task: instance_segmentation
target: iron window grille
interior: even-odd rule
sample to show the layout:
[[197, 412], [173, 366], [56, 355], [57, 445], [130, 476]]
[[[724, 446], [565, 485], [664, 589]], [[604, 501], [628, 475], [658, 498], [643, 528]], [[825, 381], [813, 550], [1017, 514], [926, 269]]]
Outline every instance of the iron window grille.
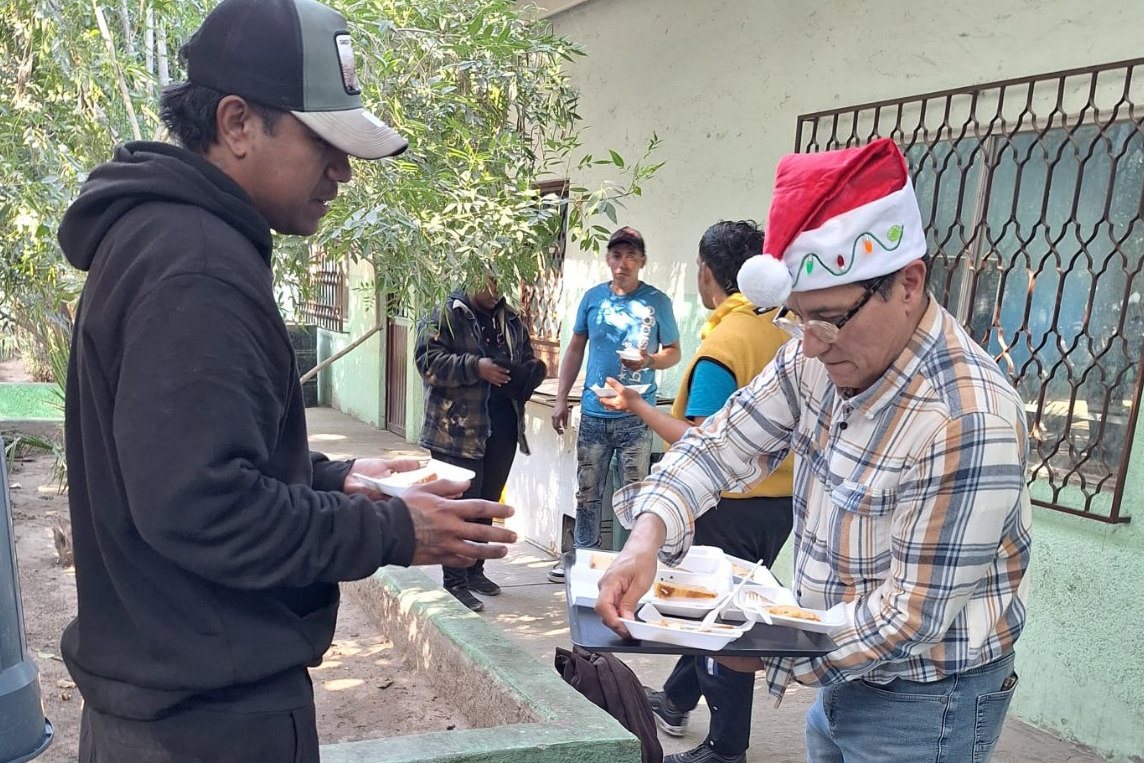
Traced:
[[302, 303], [302, 314], [305, 322], [335, 332], [344, 333], [344, 321], [348, 298], [345, 272], [340, 262], [323, 256], [314, 267], [310, 294]]
[[859, 145], [881, 137], [894, 138], [908, 158], [930, 249], [933, 293], [993, 356], [1025, 400], [1031, 439], [1029, 481], [1033, 504], [1110, 523], [1124, 523], [1121, 500], [1141, 394], [1141, 367], [1144, 326], [1144, 77], [1134, 76], [1143, 59], [994, 82], [799, 116], [795, 150], [809, 152]]
[[559, 237], [546, 254], [546, 262], [535, 283], [521, 285], [521, 314], [522, 320], [530, 335], [535, 354], [547, 364], [549, 378], [557, 377], [559, 372], [560, 352], [560, 337], [562, 326], [560, 305], [563, 294], [563, 269], [566, 246], [567, 207], [563, 202], [568, 196], [568, 181], [556, 180], [537, 184], [544, 204], [560, 204], [563, 223]]

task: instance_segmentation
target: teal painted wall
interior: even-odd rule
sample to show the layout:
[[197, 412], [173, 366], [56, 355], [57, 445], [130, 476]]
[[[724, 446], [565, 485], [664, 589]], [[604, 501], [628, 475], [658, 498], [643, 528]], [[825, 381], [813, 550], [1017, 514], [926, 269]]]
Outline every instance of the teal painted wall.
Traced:
[[1117, 761], [1144, 761], [1144, 606], [1140, 605], [1141, 578], [1144, 573], [1144, 502], [1140, 498], [1140, 468], [1128, 477], [1136, 489], [1126, 491], [1125, 511], [1136, 518], [1132, 523], [1115, 527], [1045, 509], [1034, 508], [1034, 548], [1029, 623], [1018, 645], [1018, 670], [1023, 685], [1014, 698], [1013, 711], [1026, 720], [1070, 740], [1081, 742]]
[[[384, 329], [319, 373], [319, 399], [322, 404], [336, 408], [362, 421], [381, 427], [384, 420], [384, 376], [382, 372], [385, 354], [385, 334]], [[352, 274], [348, 277], [349, 295], [343, 333], [320, 331], [318, 342], [318, 356], [319, 362], [339, 351], [367, 332], [375, 325], [376, 317], [373, 299], [356, 288], [365, 280]]]
[[1030, 722], [1090, 747], [1118, 762], [1144, 761], [1144, 605], [1140, 596], [1144, 559], [1144, 436], [1136, 436], [1126, 476], [1120, 513], [1134, 518], [1131, 523], [1114, 526], [1045, 509], [1034, 508], [1034, 548], [1029, 626], [1018, 646], [1018, 667], [1025, 688], [1016, 694], [1013, 711]]

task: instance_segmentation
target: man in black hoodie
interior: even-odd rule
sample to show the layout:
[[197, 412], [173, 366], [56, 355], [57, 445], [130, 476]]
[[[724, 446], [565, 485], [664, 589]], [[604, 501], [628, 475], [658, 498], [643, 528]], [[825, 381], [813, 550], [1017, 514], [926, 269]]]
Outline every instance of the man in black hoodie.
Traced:
[[223, 0], [181, 50], [189, 80], [164, 89], [161, 117], [187, 150], [160, 143], [129, 143], [116, 149], [114, 160], [95, 169], [61, 225], [59, 240], [70, 262], [89, 273], [77, 315], [67, 383], [66, 439], [79, 613], [63, 634], [62, 653], [84, 699], [80, 761], [318, 761], [318, 749], [309, 666], [318, 664], [333, 638], [340, 581], [366, 577], [381, 565], [442, 564], [460, 566], [503, 555], [513, 532], [465, 520], [509, 516], [509, 507], [482, 500], [453, 500], [468, 484], [440, 481], [409, 491], [403, 500], [374, 501], [355, 473], [377, 474], [412, 465], [375, 460], [335, 463], [309, 451], [298, 369], [272, 290], [272, 228], [282, 234], [311, 235], [351, 171], [348, 156], [373, 159], [400, 154], [407, 142], [362, 108], [345, 19], [312, 0]]

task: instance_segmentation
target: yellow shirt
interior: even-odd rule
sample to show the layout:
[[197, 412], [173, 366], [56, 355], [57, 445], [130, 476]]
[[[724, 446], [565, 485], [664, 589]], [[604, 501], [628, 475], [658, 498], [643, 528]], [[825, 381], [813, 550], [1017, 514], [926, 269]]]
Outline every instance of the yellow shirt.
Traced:
[[[761, 315], [755, 313], [755, 308], [741, 293], [731, 295], [712, 311], [700, 334], [702, 341], [686, 369], [671, 411], [673, 417], [684, 421], [694, 368], [697, 362], [704, 359], [717, 363], [733, 375], [738, 387], [746, 386], [766, 366], [789, 337], [783, 330], [772, 323], [777, 308]], [[722, 493], [723, 497], [735, 498], [756, 497], [783, 497], [792, 495], [793, 461], [789, 455], [772, 474], [745, 493]]]

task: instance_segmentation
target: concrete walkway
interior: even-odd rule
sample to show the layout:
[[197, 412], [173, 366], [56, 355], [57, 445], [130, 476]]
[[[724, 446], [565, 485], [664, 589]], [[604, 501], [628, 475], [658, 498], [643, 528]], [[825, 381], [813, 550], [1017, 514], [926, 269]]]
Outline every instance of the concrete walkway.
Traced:
[[[501, 596], [484, 599], [486, 606], [482, 616], [544, 665], [551, 666], [556, 646], [569, 646], [564, 587], [548, 583], [545, 575], [554, 558], [523, 540], [512, 547], [505, 559], [487, 562], [486, 573], [503, 587]], [[794, 685], [778, 709], [770, 699], [758, 685], [756, 689], [752, 743], [746, 759], [751, 763], [805, 763], [803, 729], [805, 713], [814, 696], [813, 689]], [[308, 409], [311, 447], [333, 457], [423, 455], [423, 451], [389, 432], [382, 431], [331, 409]], [[1106, 760], [1009, 717], [993, 763], [1099, 763]], [[673, 657], [622, 655], [647, 685], [659, 688], [674, 664]], [[692, 715], [686, 735], [680, 739], [660, 735], [666, 753], [678, 752], [698, 745], [704, 738], [709, 716], [703, 704]], [[432, 579], [440, 581], [440, 570], [426, 570]]]

